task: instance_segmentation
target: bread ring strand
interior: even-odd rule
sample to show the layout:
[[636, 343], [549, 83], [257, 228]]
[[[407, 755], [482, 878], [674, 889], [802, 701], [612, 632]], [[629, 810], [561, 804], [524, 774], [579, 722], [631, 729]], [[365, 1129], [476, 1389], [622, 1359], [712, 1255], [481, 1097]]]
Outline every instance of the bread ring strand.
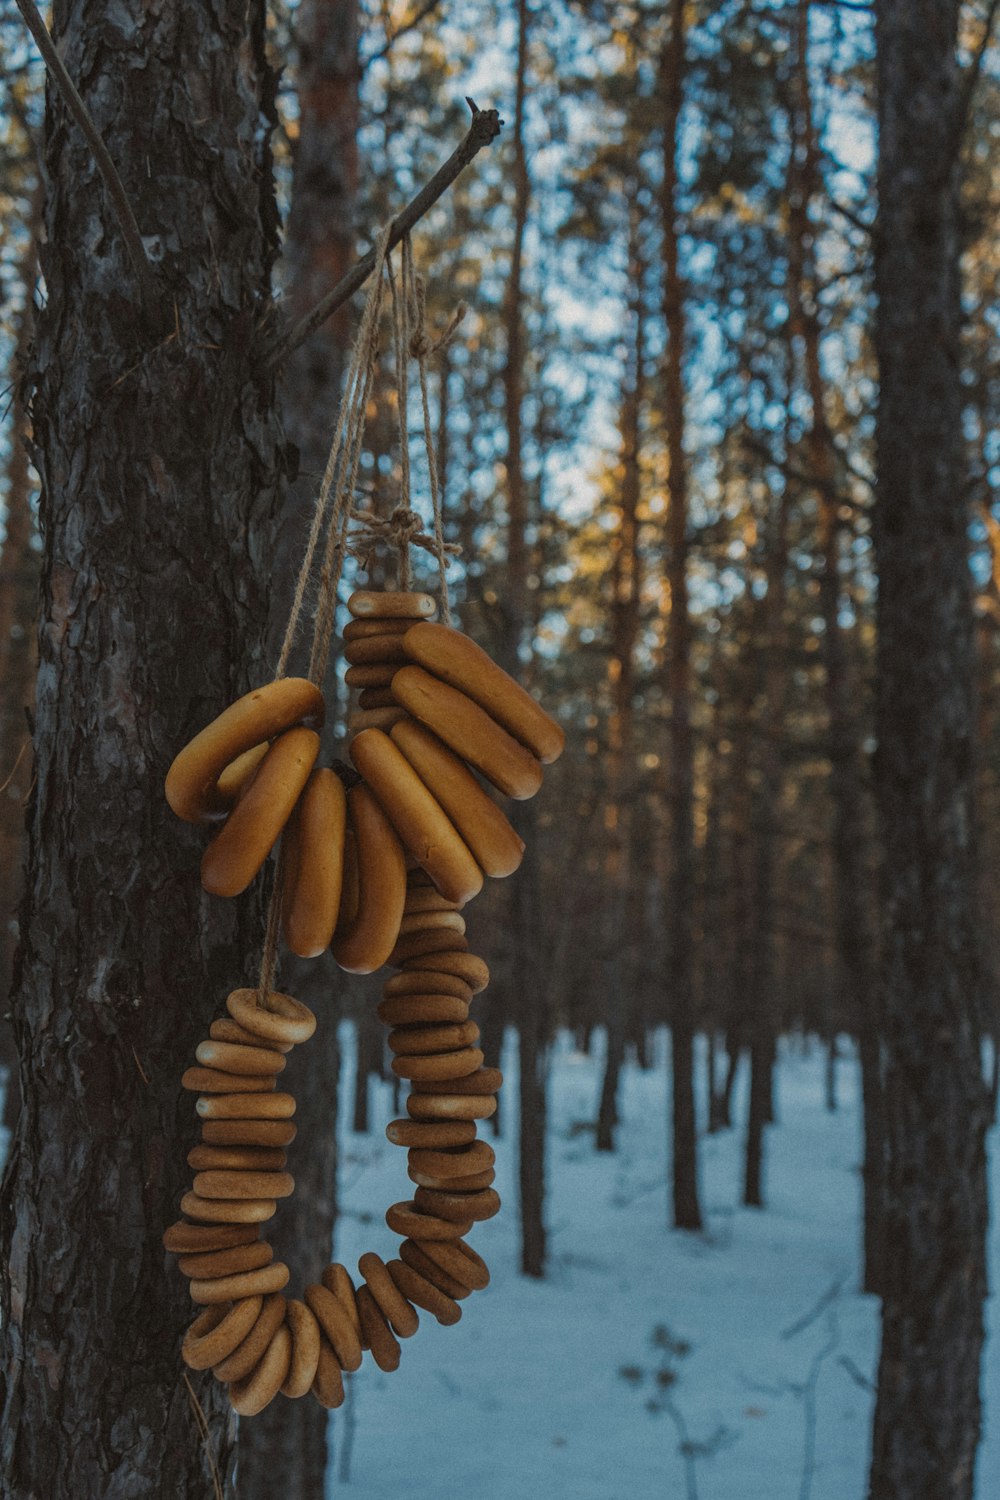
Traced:
[[526, 847], [502, 811], [480, 785], [464, 761], [429, 730], [411, 718], [406, 718], [393, 726], [390, 732], [392, 740], [450, 819], [487, 876], [504, 879], [519, 867]]
[[416, 625], [402, 637], [404, 648], [410, 658], [438, 678], [469, 696], [545, 764], [555, 761], [565, 748], [565, 735], [561, 728], [530, 695], [479, 646], [462, 632], [442, 624], [426, 622]]
[[358, 907], [339, 924], [331, 946], [336, 962], [350, 973], [370, 973], [382, 966], [395, 946], [406, 896], [406, 866], [403, 848], [391, 823], [368, 788], [360, 782], [348, 792], [348, 813], [355, 840], [358, 874]]
[[287, 829], [285, 843], [285, 873], [283, 903], [283, 929], [287, 946], [301, 958], [317, 957], [329, 946], [336, 924], [342, 892], [347, 804], [343, 783], [331, 769], [319, 768], [312, 772]]
[[501, 792], [518, 800], [526, 800], [535, 795], [542, 784], [542, 766], [536, 757], [513, 737], [465, 693], [444, 683], [420, 666], [401, 667], [392, 678], [392, 689], [402, 707], [443, 740], [447, 745], [477, 768]]
[[205, 850], [201, 867], [202, 885], [212, 894], [231, 897], [240, 894], [256, 876], [285, 825], [311, 772], [320, 748], [319, 735], [308, 728], [293, 728], [282, 734], [270, 747], [223, 827]]
[[411, 764], [389, 736], [380, 730], [370, 729], [356, 736], [350, 747], [351, 758], [408, 850], [430, 876], [436, 887], [448, 900], [463, 903], [473, 898], [483, 887], [483, 874], [468, 847], [443, 809]]
[[176, 756], [167, 773], [164, 795], [174, 812], [185, 821], [197, 822], [225, 817], [236, 789], [230, 784], [224, 795], [219, 784], [226, 768], [243, 755], [299, 723], [317, 729], [323, 726], [325, 711], [322, 693], [313, 683], [301, 678], [283, 678], [241, 697], [194, 737]]

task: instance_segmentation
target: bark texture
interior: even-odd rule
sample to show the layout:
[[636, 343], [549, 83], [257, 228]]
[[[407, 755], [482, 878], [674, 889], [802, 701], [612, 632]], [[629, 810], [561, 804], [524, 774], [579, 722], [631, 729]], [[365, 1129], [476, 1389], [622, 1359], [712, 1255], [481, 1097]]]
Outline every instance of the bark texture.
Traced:
[[876, 5], [880, 141], [876, 250], [877, 350], [881, 375], [875, 541], [879, 576], [876, 723], [876, 786], [885, 847], [883, 970], [887, 1176], [882, 1335], [870, 1486], [871, 1500], [971, 1500], [980, 1427], [980, 1368], [985, 1290], [984, 1239], [987, 1219], [984, 1150], [988, 1100], [980, 1069], [980, 981], [976, 911], [974, 772], [974, 641], [962, 444], [960, 355], [959, 117], [961, 86], [955, 55], [958, 0], [879, 0]]
[[[143, 330], [127, 260], [89, 151], [50, 89], [44, 130], [47, 189], [42, 265], [47, 290], [29, 370], [43, 537], [35, 748], [37, 780], [30, 813], [30, 855], [13, 1005], [23, 1101], [0, 1204], [3, 1417], [0, 1461], [9, 1500], [122, 1500], [157, 1495], [205, 1497], [230, 1489], [233, 1427], [222, 1390], [207, 1376], [184, 1377], [178, 1343], [192, 1312], [183, 1279], [161, 1249], [160, 1233], [175, 1217], [195, 1111], [178, 1087], [181, 1071], [228, 990], [253, 972], [259, 940], [257, 902], [217, 903], [202, 894], [196, 870], [205, 832], [178, 824], [162, 799], [163, 774], [181, 743], [258, 677], [281, 449], [271, 388], [253, 380], [254, 335], [269, 306], [275, 224], [268, 145], [273, 81], [264, 56], [264, 7], [258, 3], [110, 5], [109, 0], [75, 0], [54, 7], [55, 38], [131, 195], [162, 288], [163, 330]], [[204, 1409], [217, 1479], [213, 1481], [192, 1407], [194, 1393]]]
[[661, 85], [664, 116], [662, 193], [664, 304], [667, 340], [663, 374], [663, 408], [669, 460], [669, 506], [667, 520], [667, 580], [671, 599], [667, 633], [667, 662], [670, 709], [668, 794], [671, 818], [667, 927], [669, 938], [672, 1089], [672, 1219], [676, 1228], [698, 1230], [702, 1224], [699, 1198], [693, 1050], [695, 1017], [694, 908], [696, 872], [693, 799], [694, 763], [690, 684], [691, 627], [688, 598], [688, 497], [684, 397], [685, 324], [683, 287], [679, 262], [678, 177], [679, 130], [686, 63], [685, 0], [670, 0], [670, 32], [661, 57]]
[[28, 716], [33, 707], [35, 668], [35, 630], [39, 567], [28, 452], [29, 422], [18, 386], [28, 354], [37, 269], [37, 234], [41, 192], [35, 192], [27, 246], [17, 272], [23, 300], [16, 321], [16, 337], [11, 371], [14, 411], [6, 470], [4, 536], [0, 562], [0, 815], [0, 1018], [0, 1059], [11, 1071], [4, 1103], [4, 1123], [12, 1125], [17, 1113], [18, 1094], [13, 1036], [6, 1018], [17, 939], [17, 912], [23, 888], [24, 808], [34, 772]]
[[[354, 208], [357, 185], [358, 23], [356, 0], [303, 0], [296, 13], [297, 89], [300, 110], [289, 215], [281, 264], [289, 287], [285, 305], [291, 322], [302, 316], [344, 275], [354, 251]], [[315, 1010], [320, 1024], [308, 1045], [297, 1050], [289, 1080], [297, 1099], [298, 1134], [292, 1158], [296, 1192], [275, 1219], [270, 1237], [276, 1256], [291, 1266], [297, 1295], [330, 1262], [337, 1211], [338, 1023], [343, 976], [329, 953], [308, 962], [285, 955], [280, 983]], [[298, 451], [298, 474], [283, 506], [276, 557], [271, 638], [276, 644], [282, 637], [338, 407], [350, 329], [350, 306], [333, 316], [291, 355], [281, 389], [285, 432]], [[242, 1500], [272, 1500], [278, 1472], [287, 1493], [299, 1500], [322, 1500], [328, 1460], [328, 1414], [315, 1400], [279, 1401], [240, 1427], [238, 1489]], [[324, 684], [330, 718], [338, 698], [336, 648]], [[305, 670], [308, 636], [298, 650], [299, 670]]]

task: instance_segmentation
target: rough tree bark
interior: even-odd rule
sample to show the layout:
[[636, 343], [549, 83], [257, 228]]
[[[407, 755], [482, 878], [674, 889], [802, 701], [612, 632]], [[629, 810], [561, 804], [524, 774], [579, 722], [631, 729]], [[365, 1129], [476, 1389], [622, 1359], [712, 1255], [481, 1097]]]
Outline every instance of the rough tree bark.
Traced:
[[273, 80], [265, 58], [263, 4], [151, 3], [135, 9], [98, 0], [56, 4], [55, 38], [129, 190], [162, 290], [163, 330], [148, 336], [137, 314], [134, 279], [89, 150], [50, 89], [45, 128], [46, 205], [42, 265], [47, 290], [29, 370], [44, 542], [29, 865], [13, 1003], [23, 1100], [0, 1205], [3, 1418], [0, 1462], [10, 1500], [119, 1500], [140, 1495], [216, 1495], [191, 1404], [198, 1393], [222, 1484], [229, 1488], [233, 1430], [223, 1393], [209, 1377], [184, 1378], [177, 1348], [191, 1311], [185, 1286], [159, 1245], [185, 1176], [184, 1145], [195, 1132], [190, 1098], [179, 1093], [179, 1075], [228, 990], [252, 975], [259, 931], [254, 902], [210, 903], [196, 878], [204, 831], [179, 826], [162, 799], [163, 773], [183, 740], [258, 678], [281, 450], [271, 387], [254, 377], [255, 332], [270, 303], [270, 270], [276, 242], [269, 149]]
[[885, 1045], [886, 1195], [882, 1333], [869, 1494], [872, 1500], [971, 1500], [979, 1432], [987, 1209], [984, 1145], [989, 1098], [980, 1071], [981, 993], [976, 904], [974, 629], [968, 556], [970, 512], [963, 460], [960, 312], [959, 154], [963, 88], [955, 54], [959, 0], [876, 0], [879, 149], [875, 264], [878, 305], [876, 345], [880, 374], [875, 542], [879, 578], [876, 713], [876, 789], [885, 849], [882, 1002]]
[[693, 1050], [695, 1021], [694, 910], [695, 876], [693, 758], [690, 681], [691, 630], [688, 600], [688, 501], [684, 393], [685, 322], [683, 286], [679, 261], [678, 192], [679, 125], [683, 102], [686, 57], [685, 0], [669, 0], [669, 33], [661, 54], [660, 77], [663, 129], [662, 225], [664, 286], [663, 295], [667, 340], [663, 369], [663, 414], [666, 428], [669, 469], [669, 505], [667, 517], [666, 573], [670, 596], [666, 651], [670, 711], [669, 744], [670, 865], [666, 922], [669, 940], [672, 1091], [672, 1217], [675, 1227], [698, 1231], [702, 1223], [699, 1199], [697, 1133], [693, 1078]]
[[31, 507], [32, 491], [28, 451], [30, 426], [18, 386], [28, 354], [37, 270], [37, 232], [41, 193], [34, 193], [32, 220], [27, 227], [27, 243], [17, 271], [23, 300], [15, 322], [16, 332], [11, 369], [14, 408], [6, 466], [4, 536], [0, 560], [0, 813], [0, 1009], [0, 1059], [12, 1070], [4, 1102], [4, 1123], [13, 1125], [18, 1103], [14, 1039], [6, 1018], [17, 938], [17, 910], [23, 889], [24, 806], [33, 775], [28, 713], [33, 707], [35, 664], [35, 630], [39, 561], [35, 545], [36, 527]]
[[[358, 172], [358, 21], [356, 0], [302, 0], [295, 17], [299, 119], [294, 153], [291, 203], [282, 250], [282, 267], [291, 290], [285, 302], [289, 320], [295, 324], [345, 274], [355, 250], [354, 211]], [[315, 1009], [320, 1024], [308, 1047], [297, 1049], [289, 1079], [298, 1099], [298, 1133], [293, 1156], [297, 1192], [276, 1217], [270, 1238], [277, 1258], [290, 1264], [300, 1285], [316, 1280], [331, 1258], [337, 1207], [338, 996], [343, 981], [329, 952], [310, 962], [284, 955], [278, 983]], [[283, 634], [302, 551], [335, 421], [350, 331], [349, 303], [308, 338], [291, 356], [280, 391], [285, 430], [298, 451], [298, 476], [283, 506], [275, 565], [271, 633], [274, 655]], [[239, 1488], [241, 1500], [272, 1500], [277, 1472], [288, 1493], [298, 1500], [322, 1500], [328, 1460], [328, 1413], [313, 1400], [277, 1401], [239, 1429]], [[325, 686], [329, 714], [337, 700], [337, 654], [334, 650]]]

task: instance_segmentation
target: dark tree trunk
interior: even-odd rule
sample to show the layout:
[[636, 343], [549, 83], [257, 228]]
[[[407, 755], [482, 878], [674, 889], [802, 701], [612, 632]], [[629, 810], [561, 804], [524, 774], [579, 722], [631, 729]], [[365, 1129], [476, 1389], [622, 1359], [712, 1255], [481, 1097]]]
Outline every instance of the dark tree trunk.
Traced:
[[[512, 889], [513, 949], [511, 970], [519, 1057], [519, 1177], [522, 1240], [520, 1265], [525, 1275], [543, 1277], [546, 1257], [544, 1144], [546, 1113], [546, 1032], [537, 975], [541, 952], [539, 921], [540, 876], [536, 815], [532, 803], [515, 807], [514, 824], [527, 846], [524, 862]], [[506, 350], [503, 378], [506, 434], [507, 584], [502, 655], [508, 670], [517, 675], [529, 620], [528, 593], [529, 554], [527, 537], [528, 499], [523, 452], [523, 404], [526, 349], [523, 303], [523, 254], [530, 199], [530, 184], [525, 133], [530, 12], [526, 0], [518, 0], [515, 108], [513, 135], [514, 227], [510, 270], [505, 290], [504, 315]]]
[[785, 642], [786, 577], [788, 546], [789, 497], [787, 480], [778, 496], [772, 498], [766, 538], [766, 567], [767, 589], [763, 602], [762, 649], [763, 699], [759, 778], [753, 794], [751, 817], [754, 928], [750, 962], [750, 1080], [745, 1151], [743, 1201], [746, 1206], [764, 1206], [764, 1128], [774, 1121], [773, 1095], [778, 1019], [775, 1002], [778, 976], [775, 939], [777, 870], [783, 778], [782, 749], [788, 676]]
[[661, 56], [661, 99], [664, 119], [662, 209], [664, 286], [663, 297], [667, 337], [663, 381], [663, 414], [666, 427], [669, 469], [669, 506], [667, 520], [667, 580], [671, 598], [666, 641], [670, 709], [669, 748], [670, 860], [667, 921], [669, 944], [672, 1097], [671, 1210], [674, 1227], [696, 1231], [702, 1227], [698, 1182], [697, 1130], [693, 1081], [695, 1012], [694, 982], [694, 900], [695, 874], [693, 762], [690, 674], [691, 629], [688, 600], [688, 501], [684, 393], [685, 324], [684, 295], [679, 259], [678, 152], [685, 69], [685, 0], [670, 0], [670, 32]]
[[797, 190], [792, 194], [791, 237], [800, 247], [799, 293], [792, 300], [802, 342], [805, 379], [811, 406], [811, 418], [806, 438], [810, 472], [815, 483], [820, 516], [820, 601], [823, 620], [823, 656], [830, 764], [835, 928], [837, 959], [836, 1015], [854, 1018], [858, 1034], [864, 1128], [863, 1181], [864, 1291], [875, 1294], [879, 1289], [884, 1141], [881, 1101], [872, 880], [866, 855], [865, 807], [869, 794], [861, 745], [862, 731], [846, 633], [841, 623], [841, 518], [835, 449], [826, 416], [826, 392], [821, 363], [821, 324], [816, 282], [815, 240], [808, 208], [819, 187], [818, 149], [814, 126], [808, 52], [808, 0], [799, 0], [796, 30], [795, 132], [797, 147]]
[[[298, 64], [296, 84], [300, 113], [294, 156], [291, 204], [283, 247], [283, 271], [289, 284], [288, 317], [293, 320], [303, 315], [347, 270], [354, 247], [354, 203], [357, 185], [358, 42], [356, 0], [302, 0], [295, 17]], [[320, 1023], [308, 1047], [298, 1049], [291, 1083], [298, 1101], [294, 1199], [279, 1214], [271, 1240], [276, 1256], [312, 1282], [330, 1259], [337, 1208], [337, 1085], [340, 1062], [337, 1029], [342, 978], [329, 952], [305, 962], [286, 955], [279, 982], [315, 1009]], [[282, 390], [286, 433], [298, 450], [298, 476], [283, 507], [276, 558], [271, 624], [272, 641], [280, 641], [336, 417], [349, 334], [350, 304], [314, 333], [290, 358]], [[272, 1500], [277, 1472], [286, 1491], [298, 1500], [323, 1500], [327, 1462], [328, 1414], [315, 1400], [276, 1401], [239, 1431], [239, 1500]], [[324, 684], [331, 716], [338, 696], [336, 649]]]
[[639, 1020], [629, 1003], [635, 989], [626, 979], [629, 950], [638, 935], [630, 927], [628, 910], [631, 864], [631, 812], [634, 778], [634, 737], [635, 647], [640, 623], [641, 567], [638, 514], [641, 491], [642, 415], [645, 350], [645, 269], [641, 240], [642, 221], [638, 182], [629, 187], [629, 346], [624, 375], [621, 409], [622, 441], [619, 522], [612, 548], [608, 690], [611, 704], [606, 761], [607, 791], [603, 810], [605, 842], [601, 940], [604, 953], [601, 971], [607, 1041], [605, 1068], [598, 1111], [596, 1149], [611, 1152], [618, 1118], [618, 1088], [629, 1021]]
[[50, 89], [46, 119], [47, 194], [42, 262], [47, 291], [30, 366], [34, 439], [42, 483], [43, 554], [35, 742], [37, 780], [30, 812], [27, 886], [13, 1001], [23, 1098], [0, 1209], [4, 1494], [12, 1499], [93, 1500], [217, 1494], [192, 1408], [192, 1390], [206, 1413], [214, 1464], [228, 1492], [234, 1428], [221, 1387], [208, 1376], [183, 1377], [178, 1343], [192, 1312], [185, 1285], [159, 1244], [186, 1176], [184, 1149], [196, 1122], [179, 1076], [229, 989], [255, 975], [259, 903], [207, 901], [196, 874], [205, 831], [178, 825], [162, 799], [163, 774], [181, 743], [266, 671], [261, 656], [281, 447], [271, 386], [254, 379], [255, 331], [268, 310], [276, 227], [268, 146], [273, 82], [265, 58], [263, 5], [152, 4], [134, 12], [96, 0], [55, 7], [57, 43], [121, 172], [156, 260], [165, 324], [144, 334], [131, 271], [89, 151]]
[[35, 544], [36, 529], [31, 507], [32, 485], [28, 457], [29, 423], [18, 386], [28, 353], [37, 270], [37, 233], [41, 194], [35, 191], [27, 245], [17, 272], [23, 301], [16, 319], [16, 334], [11, 370], [13, 411], [6, 468], [4, 535], [0, 564], [0, 824], [0, 1060], [9, 1071], [3, 1111], [4, 1124], [10, 1128], [15, 1122], [19, 1101], [14, 1040], [7, 1016], [17, 937], [17, 911], [23, 891], [24, 809], [34, 772], [28, 715], [32, 708], [37, 661], [35, 647], [39, 561]]
[[987, 1211], [984, 1140], [988, 1108], [979, 1052], [982, 1015], [976, 903], [974, 772], [974, 645], [959, 357], [960, 299], [959, 145], [962, 86], [956, 59], [958, 0], [876, 0], [880, 145], [875, 259], [878, 308], [876, 343], [880, 374], [875, 542], [879, 577], [876, 715], [876, 787], [885, 848], [882, 1006], [885, 1032], [886, 1206], [882, 1333], [869, 1494], [872, 1500], [971, 1500], [981, 1415], [980, 1394]]
[[364, 1008], [359, 1015], [356, 1024], [356, 1062], [354, 1095], [352, 1117], [352, 1128], [355, 1133], [368, 1133], [370, 1129], [370, 1113], [369, 1082], [372, 1077], [380, 1077], [382, 1073], [384, 1032], [378, 1019], [370, 1009]]

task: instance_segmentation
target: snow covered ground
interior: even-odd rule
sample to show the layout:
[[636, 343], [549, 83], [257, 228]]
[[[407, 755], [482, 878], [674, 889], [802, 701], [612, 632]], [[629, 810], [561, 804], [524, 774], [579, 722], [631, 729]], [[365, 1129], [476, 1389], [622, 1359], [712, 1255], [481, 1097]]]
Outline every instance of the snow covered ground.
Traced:
[[[859, 1121], [853, 1063], [840, 1066], [841, 1111], [832, 1116], [823, 1109], [823, 1055], [783, 1043], [778, 1084], [779, 1125], [768, 1133], [766, 1212], [739, 1207], [741, 1133], [735, 1131], [701, 1141], [707, 1233], [695, 1239], [666, 1229], [667, 1096], [664, 1035], [653, 1071], [627, 1066], [622, 1087], [623, 1118], [616, 1155], [597, 1156], [591, 1131], [600, 1080], [600, 1059], [581, 1056], [563, 1036], [552, 1060], [548, 1163], [551, 1270], [543, 1284], [519, 1276], [513, 1119], [496, 1145], [503, 1212], [469, 1237], [491, 1265], [492, 1286], [466, 1300], [460, 1324], [444, 1329], [426, 1315], [392, 1376], [369, 1364], [349, 1382], [349, 1402], [333, 1416], [329, 1500], [379, 1500], [400, 1492], [412, 1500], [539, 1500], [864, 1500], [873, 1374], [877, 1350], [877, 1304], [857, 1294]], [[373, 1134], [356, 1136], [347, 1129], [354, 1042], [344, 1026], [342, 1209], [335, 1254], [352, 1269], [366, 1248], [390, 1257], [397, 1242], [381, 1220], [387, 1204], [409, 1195], [404, 1153], [384, 1140], [383, 1126], [394, 1115], [389, 1085], [372, 1084]], [[985, 1356], [985, 1435], [978, 1466], [978, 1500], [1000, 1495], [1000, 1346], [990, 1341]], [[992, 1285], [1000, 1281], [1000, 1233], [994, 1211], [991, 1233]], [[515, 1056], [507, 1048], [505, 1097], [514, 1100]], [[992, 1203], [1000, 1190], [1000, 1152], [993, 1134]], [[987, 1312], [996, 1328], [995, 1298]]]
[[[769, 1131], [766, 1212], [739, 1207], [740, 1134], [732, 1132], [703, 1140], [703, 1190], [708, 1232], [695, 1239], [666, 1230], [667, 1093], [661, 1036], [658, 1067], [646, 1073], [629, 1066], [623, 1080], [620, 1149], [613, 1157], [594, 1153], [591, 1132], [600, 1068], [563, 1037], [553, 1060], [549, 1151], [551, 1274], [541, 1285], [518, 1275], [514, 1134], [498, 1142], [498, 1182], [506, 1210], [470, 1237], [492, 1267], [492, 1285], [465, 1302], [462, 1322], [446, 1329], [424, 1316], [417, 1336], [404, 1344], [400, 1370], [389, 1376], [368, 1365], [351, 1383], [350, 1405], [333, 1416], [334, 1462], [329, 1495], [375, 1500], [396, 1492], [421, 1500], [470, 1494], [502, 1500], [864, 1500], [873, 1372], [877, 1353], [877, 1303], [857, 1294], [859, 1126], [853, 1063], [841, 1065], [841, 1112], [824, 1111], [821, 1054], [783, 1045], [778, 1090], [780, 1125]], [[371, 1136], [344, 1135], [343, 1209], [336, 1254], [352, 1268], [365, 1248], [391, 1254], [393, 1238], [380, 1219], [389, 1202], [407, 1196], [404, 1154], [384, 1141], [380, 1129], [392, 1115], [391, 1090], [372, 1085], [376, 1128]], [[986, 1353], [986, 1435], [980, 1456], [977, 1494], [984, 1500], [1000, 1493], [1000, 1358], [991, 1342]], [[1000, 1270], [1000, 1238], [993, 1223], [994, 1283]], [[342, 1099], [346, 1111], [351, 1080], [347, 1062]], [[994, 1150], [994, 1202], [1000, 1176]], [[657, 1367], [673, 1371], [660, 1386]]]

